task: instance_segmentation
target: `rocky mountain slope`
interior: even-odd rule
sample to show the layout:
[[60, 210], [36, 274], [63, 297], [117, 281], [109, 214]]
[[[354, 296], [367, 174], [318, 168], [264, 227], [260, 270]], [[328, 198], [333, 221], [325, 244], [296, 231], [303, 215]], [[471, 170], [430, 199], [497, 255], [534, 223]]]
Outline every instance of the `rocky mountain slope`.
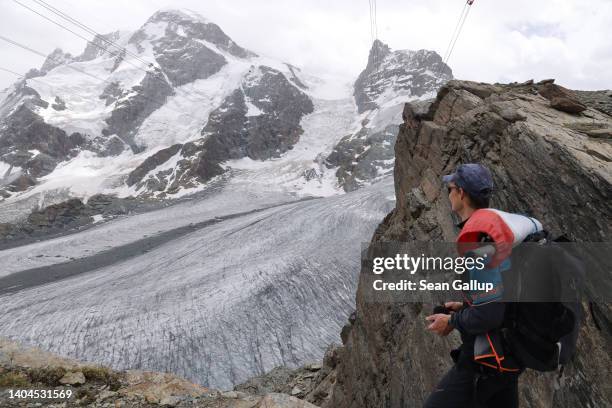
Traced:
[[144, 25], [134, 32], [116, 32], [95, 37], [80, 55], [73, 56], [58, 49], [49, 55], [40, 69], [33, 69], [9, 89], [0, 104], [0, 201], [5, 213], [24, 215], [24, 210], [76, 198], [84, 200], [95, 194], [165, 198], [175, 198], [201, 190], [212, 179], [225, 173], [229, 167], [240, 170], [235, 175], [277, 190], [291, 191], [301, 195], [328, 195], [356, 189], [390, 173], [393, 165], [392, 147], [401, 116], [401, 104], [408, 100], [429, 98], [453, 75], [435, 51], [392, 51], [378, 40], [374, 43], [366, 67], [354, 84], [335, 78], [320, 79], [292, 65], [261, 56], [236, 44], [217, 25], [190, 11], [164, 10], [155, 13]]
[[[494, 85], [452, 80], [440, 90], [435, 101], [425, 113], [417, 113], [409, 104], [405, 107], [396, 146], [395, 184], [396, 206], [379, 225], [372, 241], [453, 241], [456, 235], [446, 193], [440, 181], [441, 175], [451, 173], [460, 162], [483, 162], [492, 170], [497, 187], [491, 206], [509, 211], [529, 213], [539, 219], [555, 236], [563, 233], [576, 242], [611, 242], [612, 158], [612, 116], [588, 106], [591, 102], [549, 80], [537, 83]], [[340, 361], [329, 407], [394, 407], [419, 406], [451, 363], [448, 352], [458, 341], [457, 337], [438, 338], [425, 330], [425, 316], [431, 313], [431, 304], [375, 303], [367, 300], [365, 272], [362, 272], [356, 298], [356, 313], [343, 331], [344, 348], [340, 352]], [[594, 314], [599, 322], [588, 316], [579, 338], [577, 355], [567, 367], [560, 381], [552, 375], [538, 375], [530, 371], [522, 376], [520, 388], [522, 407], [603, 407], [612, 405], [609, 349], [612, 336], [608, 306], [594, 304]]]
[[393, 150], [404, 103], [408, 101], [425, 101], [434, 97], [438, 89], [453, 77], [450, 69], [436, 52], [424, 50], [414, 51], [405, 50], [393, 51], [379, 40], [375, 40], [370, 51], [367, 65], [355, 81], [353, 93], [362, 125], [357, 132], [343, 137], [326, 160], [327, 166], [338, 167], [336, 175], [346, 191], [354, 190], [371, 181], [392, 173], [394, 161], [394, 154]]

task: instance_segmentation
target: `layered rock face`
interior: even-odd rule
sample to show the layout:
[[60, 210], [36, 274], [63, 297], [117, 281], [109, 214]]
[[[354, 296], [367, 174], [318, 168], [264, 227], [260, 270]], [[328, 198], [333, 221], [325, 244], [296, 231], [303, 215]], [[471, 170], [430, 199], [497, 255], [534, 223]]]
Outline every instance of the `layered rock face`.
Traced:
[[[567, 106], [579, 106], [581, 102], [551, 81], [510, 85], [492, 85], [451, 80], [440, 92], [426, 113], [416, 113], [410, 105], [406, 105], [395, 148], [396, 157], [395, 174], [396, 207], [377, 228], [372, 242], [391, 241], [453, 241], [456, 235], [446, 193], [440, 181], [441, 176], [452, 172], [459, 163], [480, 162], [491, 168], [497, 188], [491, 206], [507, 211], [528, 213], [539, 219], [554, 235], [565, 234], [571, 239], [580, 242], [610, 241], [612, 233], [610, 226], [612, 189], [612, 148], [607, 137], [596, 137], [590, 134], [594, 129], [604, 133], [612, 128], [612, 117], [600, 111], [584, 106], [580, 113], [565, 113]], [[344, 344], [332, 397], [328, 407], [419, 407], [450, 364], [449, 350], [458, 344], [458, 337], [439, 338], [425, 330], [425, 316], [431, 313], [431, 304], [378, 304], [366, 302], [365, 271], [362, 272], [356, 298], [356, 316], [343, 332]], [[528, 372], [520, 378], [521, 407], [542, 407], [609, 406], [612, 402], [609, 367], [612, 363], [609, 348], [612, 334], [608, 306], [594, 305], [598, 325], [588, 316], [580, 334], [577, 353], [566, 369], [560, 384], [550, 375]], [[567, 98], [564, 104], [554, 102], [555, 94]]]

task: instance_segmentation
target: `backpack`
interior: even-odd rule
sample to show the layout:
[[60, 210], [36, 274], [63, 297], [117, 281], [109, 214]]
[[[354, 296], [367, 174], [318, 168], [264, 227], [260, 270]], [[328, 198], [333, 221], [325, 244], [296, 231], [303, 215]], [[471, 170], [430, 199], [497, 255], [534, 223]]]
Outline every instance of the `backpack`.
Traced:
[[523, 242], [531, 245], [519, 245], [513, 249], [511, 257], [512, 266], [503, 276], [505, 297], [513, 301], [506, 304], [506, 312], [501, 331], [506, 348], [522, 366], [539, 371], [554, 371], [569, 361], [574, 353], [583, 315], [582, 306], [578, 298], [584, 282], [585, 268], [583, 263], [559, 243], [567, 240], [563, 238], [554, 240], [543, 230], [528, 236]]
[[514, 371], [516, 363], [522, 367], [543, 371], [553, 371], [570, 360], [574, 352], [583, 314], [579, 297], [585, 278], [585, 265], [560, 243], [569, 241], [562, 237], [553, 240], [537, 219], [522, 214], [510, 213], [490, 208], [476, 210], [463, 226], [457, 239], [457, 250], [460, 255], [475, 253], [484, 247], [479, 238], [485, 232], [494, 244], [495, 252], [487, 261], [487, 274], [492, 271], [501, 274], [501, 289], [496, 297], [486, 301], [501, 301], [506, 304], [504, 320], [501, 329], [477, 337], [474, 352], [476, 362], [494, 367], [499, 371]]

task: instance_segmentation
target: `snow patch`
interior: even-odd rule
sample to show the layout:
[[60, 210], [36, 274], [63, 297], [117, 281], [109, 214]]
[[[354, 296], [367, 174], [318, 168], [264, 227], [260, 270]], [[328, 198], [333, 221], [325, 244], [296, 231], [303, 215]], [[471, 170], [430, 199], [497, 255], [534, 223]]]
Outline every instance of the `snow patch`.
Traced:
[[249, 100], [247, 100], [246, 103], [247, 107], [247, 111], [246, 116], [252, 117], [255, 116], [259, 116], [265, 113], [262, 111], [257, 107]]

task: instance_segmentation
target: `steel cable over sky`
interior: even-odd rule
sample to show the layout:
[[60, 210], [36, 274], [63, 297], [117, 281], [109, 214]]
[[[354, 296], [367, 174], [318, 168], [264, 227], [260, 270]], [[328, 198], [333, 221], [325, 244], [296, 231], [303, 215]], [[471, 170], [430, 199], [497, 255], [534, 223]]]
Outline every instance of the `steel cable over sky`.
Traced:
[[444, 63], [448, 63], [448, 62], [453, 51], [456, 43], [459, 37], [472, 5], [475, 0], [467, 0], [462, 10], [450, 40], [443, 58]]
[[150, 67], [155, 65], [154, 63], [146, 60], [122, 46], [113, 41], [106, 38], [102, 35], [83, 23], [49, 4], [42, 0], [31, 0], [33, 1], [66, 21], [75, 25], [104, 42], [110, 46], [115, 47], [118, 51], [123, 52], [146, 65], [144, 66]]
[[[0, 34], [0, 39], [13, 45], [47, 59], [50, 59], [55, 62], [62, 64], [63, 62], [56, 59], [32, 48], [20, 43], [10, 39], [1, 35]], [[72, 65], [65, 65], [72, 69], [82, 73], [102, 82], [108, 82], [108, 81], [76, 67]]]
[[[378, 38], [377, 23], [377, 11], [376, 0], [368, 0], [369, 4], [370, 29], [371, 39], [372, 46]], [[374, 73], [378, 71], [379, 57], [377, 54], [377, 50], [373, 48], [372, 58]]]

